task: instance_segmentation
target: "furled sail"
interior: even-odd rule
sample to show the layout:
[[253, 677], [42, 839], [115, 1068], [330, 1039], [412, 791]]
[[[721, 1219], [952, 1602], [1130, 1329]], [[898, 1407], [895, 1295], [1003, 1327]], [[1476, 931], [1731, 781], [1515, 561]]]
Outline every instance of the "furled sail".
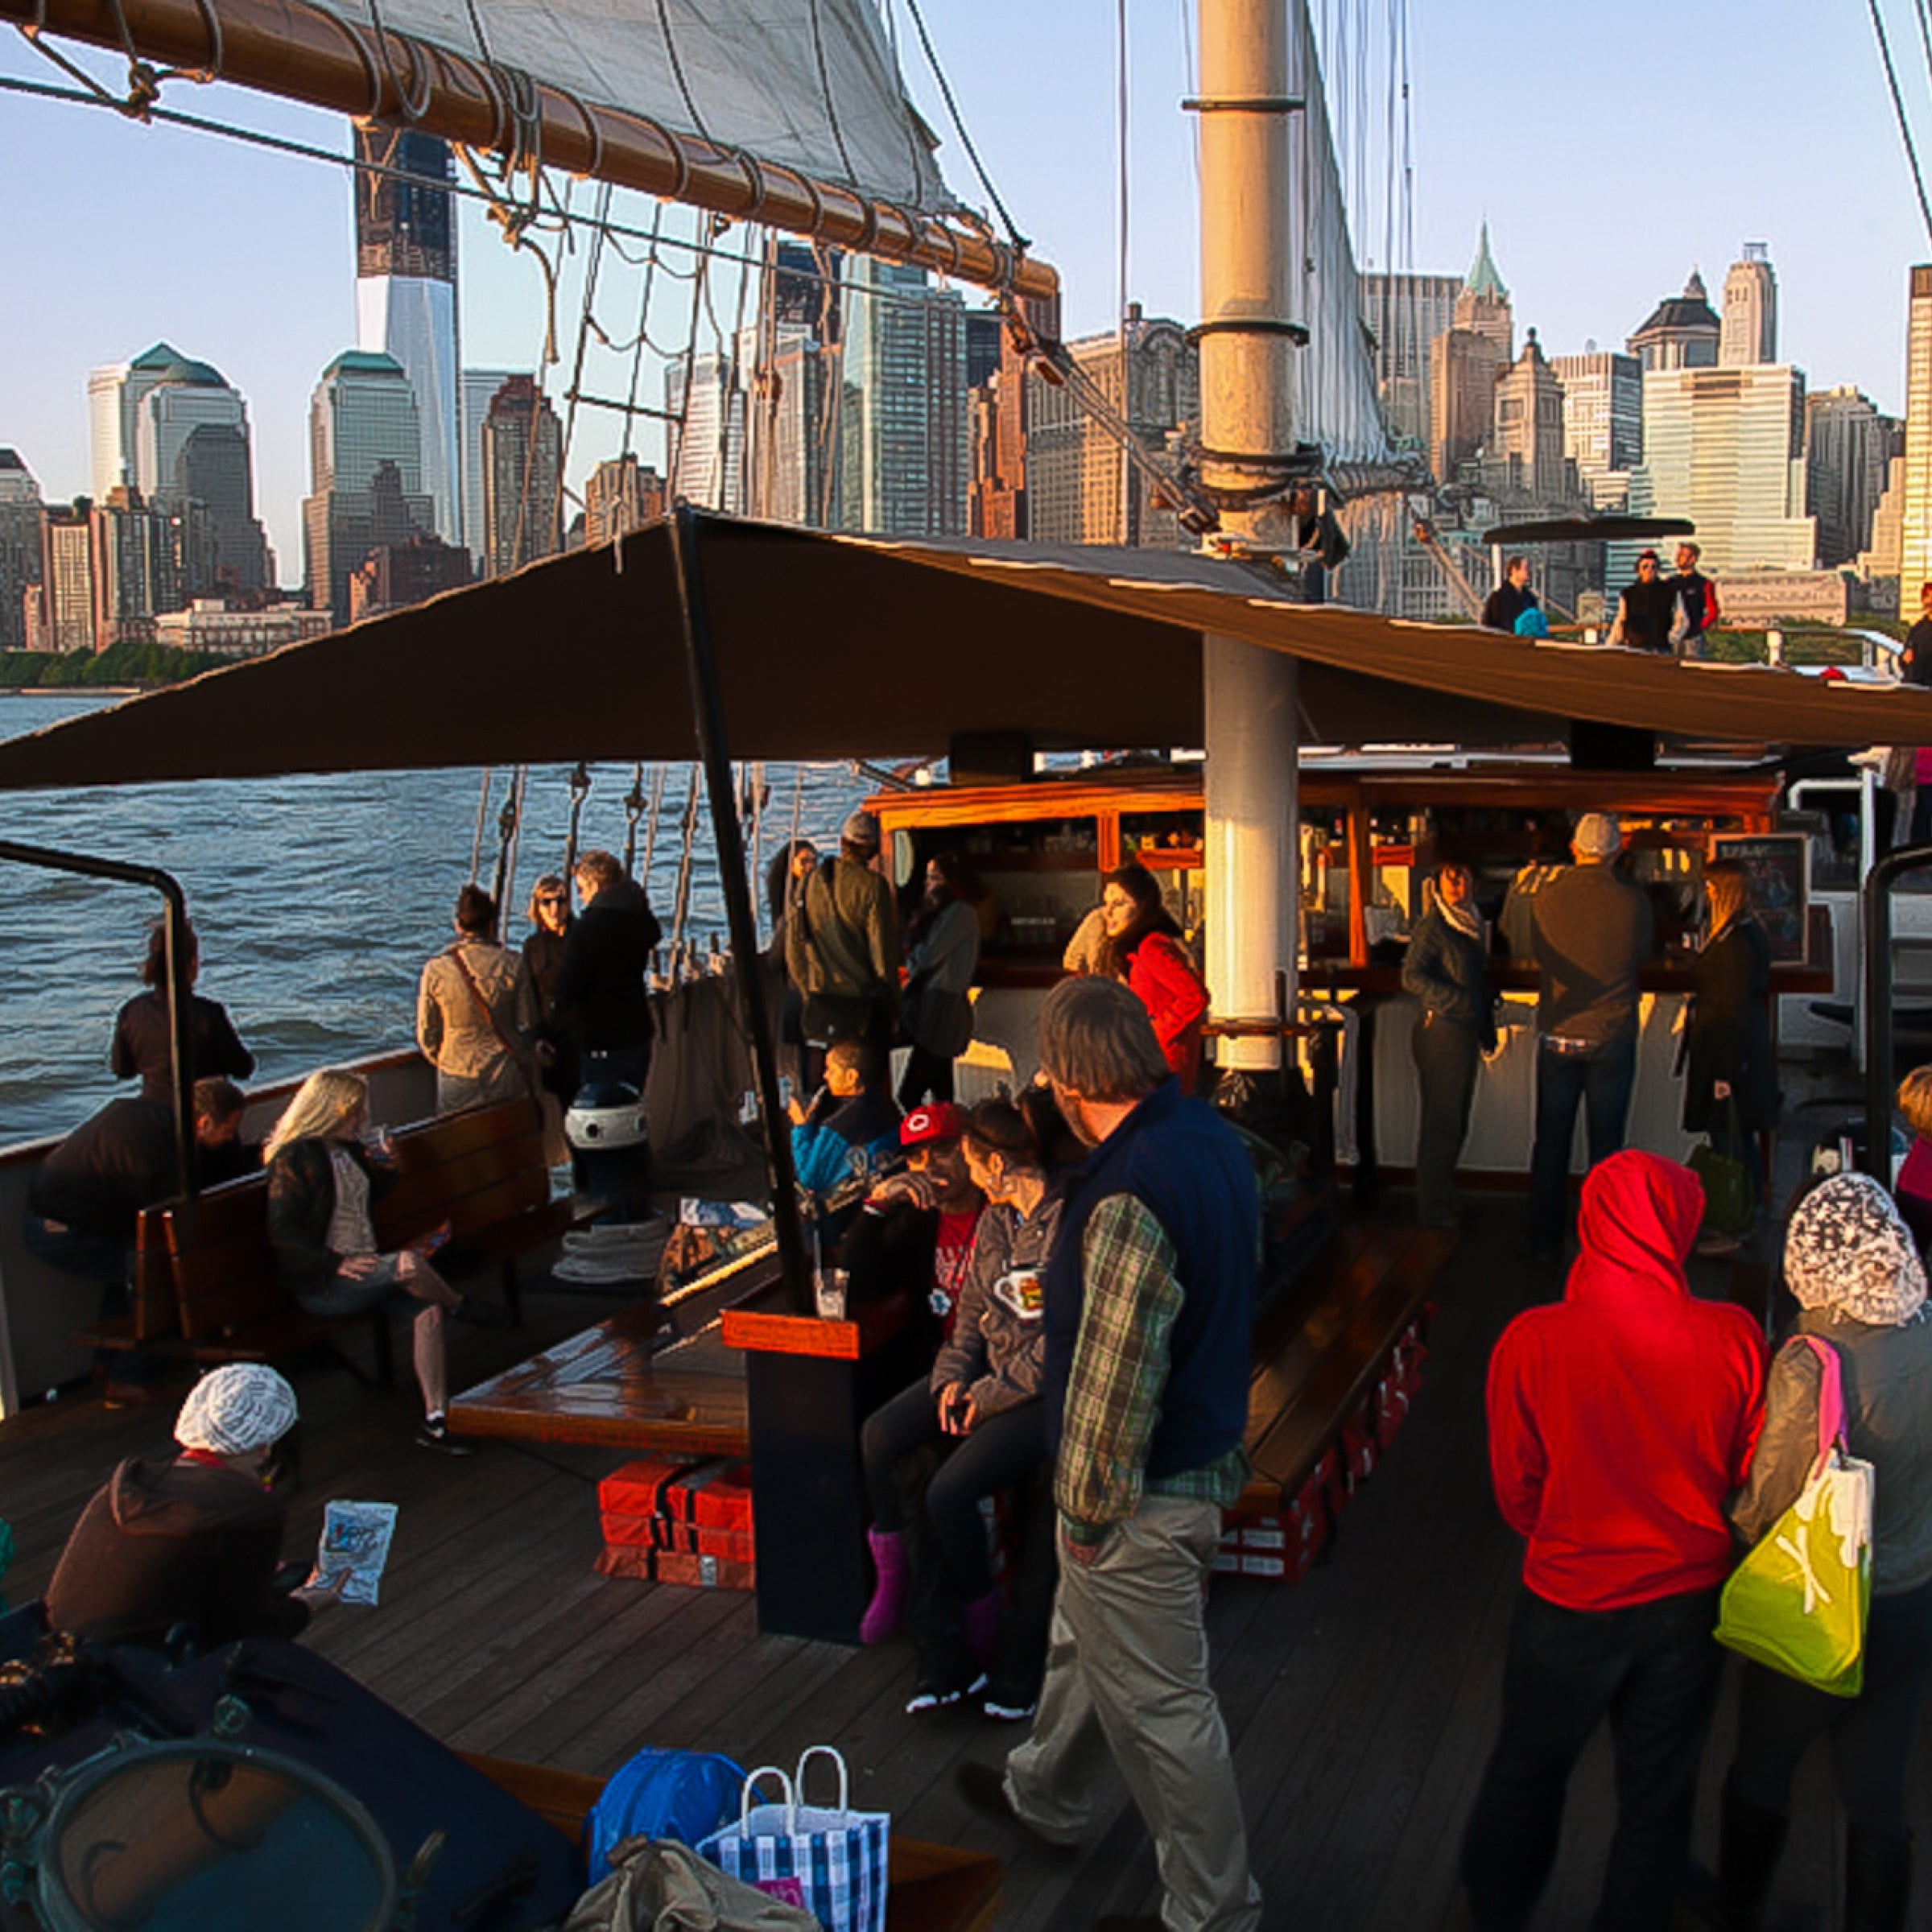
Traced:
[[1293, 152], [1293, 203], [1289, 214], [1301, 270], [1300, 316], [1310, 330], [1310, 345], [1298, 358], [1297, 435], [1322, 447], [1331, 466], [1397, 466], [1377, 390], [1368, 340], [1362, 321], [1359, 282], [1320, 64], [1307, 6], [1298, 3], [1292, 8], [1297, 46], [1296, 92], [1307, 104], [1297, 119]]
[[584, 101], [615, 109], [920, 212], [939, 214], [954, 206], [933, 158], [933, 138], [907, 101], [873, 0], [313, 0], [324, 12], [368, 30], [388, 30], [559, 89]]

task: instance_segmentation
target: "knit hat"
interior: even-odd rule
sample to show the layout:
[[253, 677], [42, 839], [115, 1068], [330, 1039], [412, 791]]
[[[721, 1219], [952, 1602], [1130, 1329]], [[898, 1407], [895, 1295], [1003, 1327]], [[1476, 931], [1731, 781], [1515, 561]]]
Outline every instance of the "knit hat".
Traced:
[[299, 1419], [296, 1397], [289, 1383], [276, 1371], [262, 1364], [239, 1363], [222, 1366], [203, 1377], [194, 1387], [179, 1413], [174, 1434], [181, 1447], [225, 1455], [242, 1455], [268, 1447], [283, 1437]]
[[900, 1146], [907, 1149], [931, 1142], [963, 1138], [967, 1124], [965, 1114], [951, 1102], [939, 1102], [919, 1107], [906, 1116], [900, 1129]]
[[1621, 849], [1622, 839], [1618, 819], [1612, 815], [1594, 811], [1583, 814], [1579, 819], [1571, 836], [1572, 849], [1579, 857], [1607, 861]]
[[1783, 1265], [1787, 1285], [1800, 1305], [1872, 1327], [1901, 1326], [1914, 1316], [1926, 1300], [1926, 1276], [1913, 1237], [1882, 1184], [1868, 1174], [1853, 1173], [1835, 1175], [1805, 1197], [1792, 1216], [1786, 1235]]
[[877, 819], [872, 815], [861, 810], [854, 810], [842, 823], [840, 836], [842, 843], [869, 854], [877, 852], [881, 844], [881, 832]]

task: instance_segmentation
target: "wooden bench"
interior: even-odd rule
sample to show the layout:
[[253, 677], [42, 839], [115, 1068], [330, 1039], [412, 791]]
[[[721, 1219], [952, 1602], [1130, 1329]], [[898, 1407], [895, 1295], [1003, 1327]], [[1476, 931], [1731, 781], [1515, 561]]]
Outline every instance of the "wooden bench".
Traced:
[[[894, 1832], [890, 1841], [886, 1932], [986, 1932], [998, 1919], [1003, 1904], [1003, 1870], [998, 1859], [985, 1853], [906, 1839]], [[464, 1760], [581, 1847], [588, 1817], [601, 1793], [605, 1780], [551, 1768], [465, 1752]]]
[[1457, 1242], [1454, 1232], [1381, 1226], [1360, 1218], [1344, 1224], [1312, 1264], [1302, 1269], [1265, 1311], [1255, 1328], [1246, 1447], [1253, 1468], [1234, 1514], [1278, 1514], [1286, 1510], [1375, 1386], [1396, 1344], [1421, 1311]]
[[[192, 1203], [174, 1202], [145, 1212], [141, 1218], [134, 1307], [126, 1319], [89, 1338], [104, 1346], [184, 1348], [196, 1361], [280, 1360], [323, 1345], [361, 1380], [361, 1366], [341, 1352], [337, 1337], [365, 1325], [374, 1349], [378, 1381], [388, 1386], [394, 1379], [389, 1317], [379, 1310], [345, 1317], [312, 1315], [281, 1287], [268, 1237], [266, 1175], [255, 1174], [213, 1188]], [[395, 1137], [398, 1181], [373, 1211], [378, 1242], [386, 1253], [448, 1221], [452, 1236], [437, 1262], [457, 1277], [479, 1265], [497, 1267], [510, 1311], [521, 1313], [517, 1261], [593, 1215], [595, 1205], [551, 1200], [539, 1110], [534, 1100], [514, 1100], [401, 1129]]]

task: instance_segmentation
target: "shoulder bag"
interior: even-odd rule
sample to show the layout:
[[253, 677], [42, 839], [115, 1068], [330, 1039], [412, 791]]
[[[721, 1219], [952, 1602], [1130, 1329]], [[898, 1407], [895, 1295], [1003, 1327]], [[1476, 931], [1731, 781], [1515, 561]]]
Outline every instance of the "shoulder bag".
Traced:
[[1874, 1472], [1870, 1463], [1849, 1455], [1845, 1447], [1841, 1366], [1836, 1349], [1814, 1336], [1801, 1338], [1820, 1362], [1817, 1461], [1800, 1494], [1738, 1567], [1722, 1593], [1716, 1640], [1753, 1661], [1831, 1695], [1852, 1699], [1860, 1695], [1870, 1594]]

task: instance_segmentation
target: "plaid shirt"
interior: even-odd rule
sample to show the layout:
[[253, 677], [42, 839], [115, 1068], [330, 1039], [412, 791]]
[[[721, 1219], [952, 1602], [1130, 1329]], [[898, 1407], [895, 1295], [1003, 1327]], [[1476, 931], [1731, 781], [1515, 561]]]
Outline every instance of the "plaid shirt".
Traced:
[[1229, 1505], [1241, 1494], [1249, 1467], [1239, 1444], [1210, 1464], [1146, 1483], [1145, 1467], [1170, 1368], [1169, 1337], [1185, 1300], [1173, 1244], [1158, 1220], [1136, 1196], [1122, 1193], [1097, 1203], [1084, 1230], [1082, 1253], [1085, 1294], [1067, 1396], [1055, 1492], [1066, 1535], [1075, 1543], [1098, 1544], [1110, 1528], [1135, 1513], [1145, 1491]]

